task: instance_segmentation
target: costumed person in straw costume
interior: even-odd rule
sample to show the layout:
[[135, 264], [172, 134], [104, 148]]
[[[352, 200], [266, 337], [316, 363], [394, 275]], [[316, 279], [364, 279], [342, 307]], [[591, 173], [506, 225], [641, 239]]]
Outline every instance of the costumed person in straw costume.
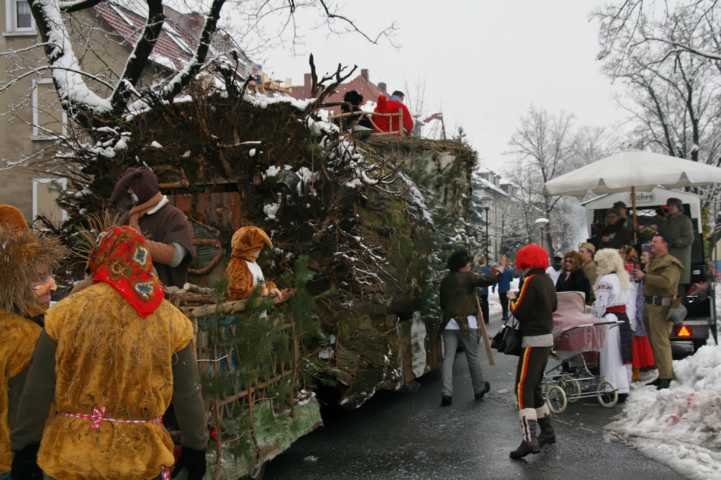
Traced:
[[226, 269], [226, 275], [228, 279], [228, 299], [233, 300], [241, 300], [249, 298], [257, 287], [261, 288], [260, 294], [265, 297], [269, 296], [274, 298], [276, 302], [283, 302], [292, 291], [279, 289], [273, 281], [266, 281], [262, 270], [257, 261], [260, 254], [265, 247], [272, 247], [272, 243], [266, 232], [257, 227], [247, 226], [238, 229], [232, 237], [231, 244], [232, 251], [231, 258]]
[[628, 273], [617, 249], [601, 249], [595, 255], [595, 260], [597, 267], [598, 278], [594, 287], [595, 300], [592, 309], [596, 317], [608, 322], [622, 322], [617, 326], [608, 326], [606, 342], [600, 353], [600, 374], [618, 390], [619, 402], [624, 402], [630, 392], [630, 385], [632, 377], [632, 351], [633, 333], [627, 311], [627, 305], [633, 294]]
[[55, 239], [40, 237], [31, 232], [21, 212], [11, 205], [0, 205], [0, 478], [4, 478], [11, 469], [12, 457], [10, 432], [14, 424], [16, 411], [34, 349], [41, 330], [42, 315], [49, 305], [51, 292], [56, 288], [51, 272], [66, 252]]
[[18, 410], [17, 423], [11, 435], [15, 455], [11, 477], [17, 480], [40, 478], [38, 466], [49, 476], [59, 479], [101, 479], [126, 480], [170, 478], [170, 470], [175, 462], [173, 441], [160, 420], [172, 400], [182, 433], [182, 456], [177, 466], [187, 468], [189, 480], [202, 480], [206, 468], [205, 453], [208, 438], [206, 412], [203, 404], [193, 343], [193, 326], [189, 319], [165, 299], [159, 279], [153, 272], [152, 261], [145, 239], [133, 228], [125, 226], [108, 228], [99, 237], [88, 263], [94, 285], [65, 298], [47, 312], [44, 332], [40, 335]]
[[[518, 448], [510, 453], [511, 459], [520, 459], [532, 453], [538, 453], [543, 445], [555, 443], [555, 433], [551, 425], [550, 412], [542, 393], [541, 386], [543, 375], [553, 344], [553, 313], [557, 307], [557, 297], [552, 281], [545, 271], [548, 266], [548, 253], [537, 244], [529, 244], [519, 250], [516, 257], [516, 269], [524, 272], [524, 277], [520, 292], [511, 304], [511, 311], [518, 320], [522, 341], [522, 350], [517, 367], [515, 389], [521, 422], [522, 440]], [[541, 430], [540, 435], [535, 431], [538, 424]]]

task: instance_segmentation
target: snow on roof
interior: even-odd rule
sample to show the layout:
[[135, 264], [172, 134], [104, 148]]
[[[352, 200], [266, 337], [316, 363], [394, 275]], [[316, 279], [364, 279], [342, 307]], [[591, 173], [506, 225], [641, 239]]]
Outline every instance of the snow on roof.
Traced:
[[483, 171], [483, 169], [476, 169], [473, 173], [473, 182], [480, 185], [484, 190], [490, 190], [500, 195], [504, 196], [508, 196], [508, 193], [498, 186], [483, 178], [481, 175], [485, 173], [495, 173], [489, 170]]
[[[177, 71], [182, 69], [191, 59], [198, 44], [205, 20], [205, 16], [196, 12], [182, 13], [164, 4], [165, 22], [150, 59], [162, 67]], [[92, 7], [96, 13], [121, 39], [129, 48], [133, 48], [141, 36], [147, 20], [147, 9], [132, 9], [117, 0], [102, 2]], [[213, 38], [210, 55], [219, 50], [224, 51], [232, 49], [239, 49], [229, 35], [216, 34]]]

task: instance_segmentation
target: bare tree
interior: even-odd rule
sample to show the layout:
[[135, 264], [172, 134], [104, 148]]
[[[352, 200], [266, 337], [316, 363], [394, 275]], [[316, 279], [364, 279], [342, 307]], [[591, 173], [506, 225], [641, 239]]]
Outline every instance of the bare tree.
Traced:
[[[721, 37], [721, 3], [717, 0], [684, 0], [672, 3], [649, 0], [629, 0], [610, 3], [593, 14], [601, 26], [601, 50], [599, 57], [604, 63], [605, 72], [624, 87], [625, 99], [620, 102], [632, 119], [631, 144], [636, 148], [647, 148], [681, 158], [721, 166]], [[717, 188], [702, 191], [706, 203], [717, 197]]]
[[[544, 186], [546, 182], [565, 172], [573, 153], [574, 139], [573, 128], [573, 116], [563, 112], [553, 115], [544, 110], [531, 107], [526, 115], [522, 117], [519, 125], [509, 142], [511, 149], [509, 153], [517, 159], [517, 168], [524, 172], [521, 185], [527, 190], [528, 201], [536, 208], [540, 209], [541, 216], [550, 220], [560, 197], [548, 195], [545, 191]], [[551, 229], [547, 228], [545, 234], [545, 241], [549, 248], [553, 250], [553, 238]]]
[[715, 62], [715, 65], [721, 72], [721, 1], [717, 0], [682, 0], [675, 2], [656, 0], [620, 0], [608, 3], [594, 12], [593, 16], [600, 21], [602, 50], [600, 56], [602, 58], [614, 50], [624, 51], [630, 55], [650, 49], [661, 52], [661, 56], [656, 56], [650, 60], [659, 60], [670, 54], [686, 53]]
[[[653, 2], [627, 1], [618, 6], [610, 5], [595, 14], [601, 20], [601, 56], [605, 71], [612, 79], [620, 81], [628, 91], [631, 102], [623, 105], [637, 124], [635, 141], [637, 145], [648, 146], [673, 156], [709, 163], [718, 164], [719, 123], [717, 119], [721, 103], [717, 100], [721, 86], [720, 63], [671, 44], [682, 43], [690, 47], [710, 40], [708, 23], [717, 13], [716, 2], [696, 1], [662, 6]], [[658, 41], [665, 38], [670, 42]]]

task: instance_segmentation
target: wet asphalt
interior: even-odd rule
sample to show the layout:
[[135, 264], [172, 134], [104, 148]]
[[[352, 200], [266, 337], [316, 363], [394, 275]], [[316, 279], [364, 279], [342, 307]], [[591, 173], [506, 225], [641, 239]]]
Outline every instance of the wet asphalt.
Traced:
[[[301, 439], [267, 466], [264, 479], [316, 480], [320, 479], [349, 480], [504, 479], [663, 480], [684, 478], [665, 466], [645, 457], [636, 450], [605, 438], [603, 428], [621, 408], [603, 408], [595, 400], [580, 400], [554, 419], [558, 443], [523, 461], [511, 461], [507, 454], [521, 442], [517, 412], [514, 405], [513, 386], [516, 358], [497, 354], [497, 365], [490, 369], [484, 361], [484, 373], [493, 388], [482, 402], [474, 402], [465, 357], [461, 353], [456, 364], [454, 402], [450, 408], [440, 408], [440, 372], [430, 373], [420, 380], [420, 388], [414, 392], [382, 392], [358, 410], [326, 416], [324, 427]], [[492, 330], [501, 323], [497, 320], [492, 323]]]

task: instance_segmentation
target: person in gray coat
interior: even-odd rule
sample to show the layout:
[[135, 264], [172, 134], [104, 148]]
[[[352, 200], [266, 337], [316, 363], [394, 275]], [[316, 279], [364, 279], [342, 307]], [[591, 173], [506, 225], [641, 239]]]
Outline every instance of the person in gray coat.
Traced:
[[679, 285], [679, 291], [681, 295], [685, 295], [686, 288], [690, 284], [692, 247], [694, 238], [693, 224], [690, 218], [683, 213], [682, 201], [677, 198], [669, 198], [667, 201], [668, 215], [660, 230], [664, 237], [669, 239], [669, 254], [677, 259], [683, 264], [684, 268]]
[[480, 362], [479, 347], [480, 340], [479, 325], [483, 320], [478, 318], [478, 305], [476, 301], [476, 288], [492, 286], [497, 283], [501, 272], [492, 268], [489, 273], [480, 274], [471, 272], [472, 259], [465, 250], [460, 249], [454, 252], [449, 258], [447, 264], [449, 272], [441, 282], [439, 298], [443, 316], [440, 328], [444, 349], [442, 369], [442, 397], [441, 406], [451, 406], [453, 391], [453, 373], [456, 354], [459, 344], [463, 346], [471, 376], [475, 399], [480, 401], [490, 389], [490, 384], [483, 379]]

